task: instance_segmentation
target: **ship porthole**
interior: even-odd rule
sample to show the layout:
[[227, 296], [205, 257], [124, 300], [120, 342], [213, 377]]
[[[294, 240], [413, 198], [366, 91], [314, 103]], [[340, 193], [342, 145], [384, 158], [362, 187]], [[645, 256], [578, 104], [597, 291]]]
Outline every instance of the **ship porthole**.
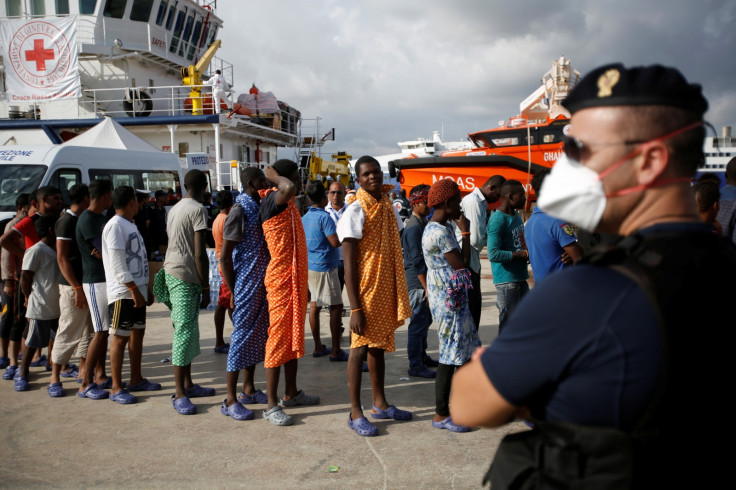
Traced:
[[150, 115], [153, 108], [153, 104], [150, 96], [146, 92], [139, 90], [133, 90], [130, 94], [129, 100], [122, 100], [123, 108], [129, 117], [146, 117]]

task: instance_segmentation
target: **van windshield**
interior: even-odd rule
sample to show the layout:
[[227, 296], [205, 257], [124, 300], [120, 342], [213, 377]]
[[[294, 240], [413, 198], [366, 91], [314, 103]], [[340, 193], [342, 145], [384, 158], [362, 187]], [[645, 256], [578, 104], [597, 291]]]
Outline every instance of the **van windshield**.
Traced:
[[0, 165], [0, 211], [9, 212], [15, 212], [16, 208], [15, 201], [21, 193], [30, 193], [38, 188], [47, 169], [46, 165], [10, 164], [8, 165]]

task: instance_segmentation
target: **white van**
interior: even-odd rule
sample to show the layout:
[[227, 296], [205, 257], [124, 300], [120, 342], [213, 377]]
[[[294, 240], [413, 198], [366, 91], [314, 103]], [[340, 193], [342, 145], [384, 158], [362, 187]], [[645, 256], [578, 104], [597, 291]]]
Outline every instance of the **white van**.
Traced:
[[183, 176], [177, 156], [171, 153], [156, 151], [61, 145], [27, 146], [0, 146], [0, 221], [15, 214], [15, 201], [20, 193], [29, 193], [41, 186], [51, 185], [61, 189], [65, 205], [69, 204], [68, 189], [79, 182], [87, 184], [96, 179], [110, 179], [115, 187], [124, 185], [152, 191], [174, 189], [180, 198], [183, 186]]

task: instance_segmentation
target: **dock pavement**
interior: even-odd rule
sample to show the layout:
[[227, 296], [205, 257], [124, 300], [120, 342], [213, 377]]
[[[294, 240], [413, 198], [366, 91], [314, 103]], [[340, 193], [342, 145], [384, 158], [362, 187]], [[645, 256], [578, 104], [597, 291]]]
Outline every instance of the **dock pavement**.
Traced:
[[[65, 398], [49, 398], [46, 388], [50, 374], [42, 368], [32, 368], [29, 392], [14, 393], [12, 381], [0, 381], [0, 488], [129, 488], [390, 489], [415, 488], [448, 489], [478, 488], [503, 435], [525, 429], [522, 423], [512, 423], [498, 429], [479, 429], [459, 434], [433, 428], [430, 422], [434, 414], [434, 379], [407, 377], [407, 323], [396, 331], [396, 351], [386, 355], [386, 391], [389, 402], [414, 413], [412, 421], [375, 420], [381, 434], [372, 438], [360, 437], [347, 427], [349, 404], [345, 364], [312, 357], [313, 342], [307, 325], [306, 356], [299, 360], [298, 388], [321, 397], [320, 405], [286, 409], [294, 419], [294, 426], [277, 428], [261, 417], [262, 405], [247, 406], [256, 412], [255, 420], [236, 421], [219, 413], [225, 395], [226, 355], [215, 353], [213, 312], [200, 311], [201, 353], [193, 362], [192, 372], [195, 383], [216, 388], [217, 396], [193, 399], [199, 412], [192, 416], [178, 415], [169, 401], [175, 390], [171, 362], [161, 362], [170, 355], [172, 330], [169, 311], [159, 302], [148, 308], [143, 354], [143, 376], [164, 386], [161, 392], [137, 393], [138, 404], [125, 406], [106, 400], [78, 399], [76, 380], [63, 378]], [[483, 299], [480, 334], [484, 346], [490, 344], [497, 335], [498, 317], [488, 258], [481, 254]], [[439, 357], [436, 325], [431, 326], [428, 339], [430, 356]], [[363, 373], [362, 402], [370, 410], [370, 381], [367, 373]], [[321, 314], [322, 341], [329, 346], [328, 316]], [[256, 387], [266, 391], [263, 366], [256, 369]], [[226, 340], [232, 328], [228, 318], [225, 325]], [[127, 355], [123, 375], [128, 380]], [[345, 335], [343, 346], [350, 344]]]

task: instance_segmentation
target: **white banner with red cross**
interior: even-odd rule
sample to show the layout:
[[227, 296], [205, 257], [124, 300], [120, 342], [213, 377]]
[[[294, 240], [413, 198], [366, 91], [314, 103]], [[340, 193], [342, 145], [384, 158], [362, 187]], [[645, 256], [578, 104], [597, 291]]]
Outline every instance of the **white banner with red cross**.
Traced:
[[3, 60], [8, 102], [38, 102], [81, 97], [81, 86], [78, 65], [77, 30], [75, 19], [71, 17], [39, 20], [28, 19], [22, 20], [4, 20], [0, 25], [0, 42]]

